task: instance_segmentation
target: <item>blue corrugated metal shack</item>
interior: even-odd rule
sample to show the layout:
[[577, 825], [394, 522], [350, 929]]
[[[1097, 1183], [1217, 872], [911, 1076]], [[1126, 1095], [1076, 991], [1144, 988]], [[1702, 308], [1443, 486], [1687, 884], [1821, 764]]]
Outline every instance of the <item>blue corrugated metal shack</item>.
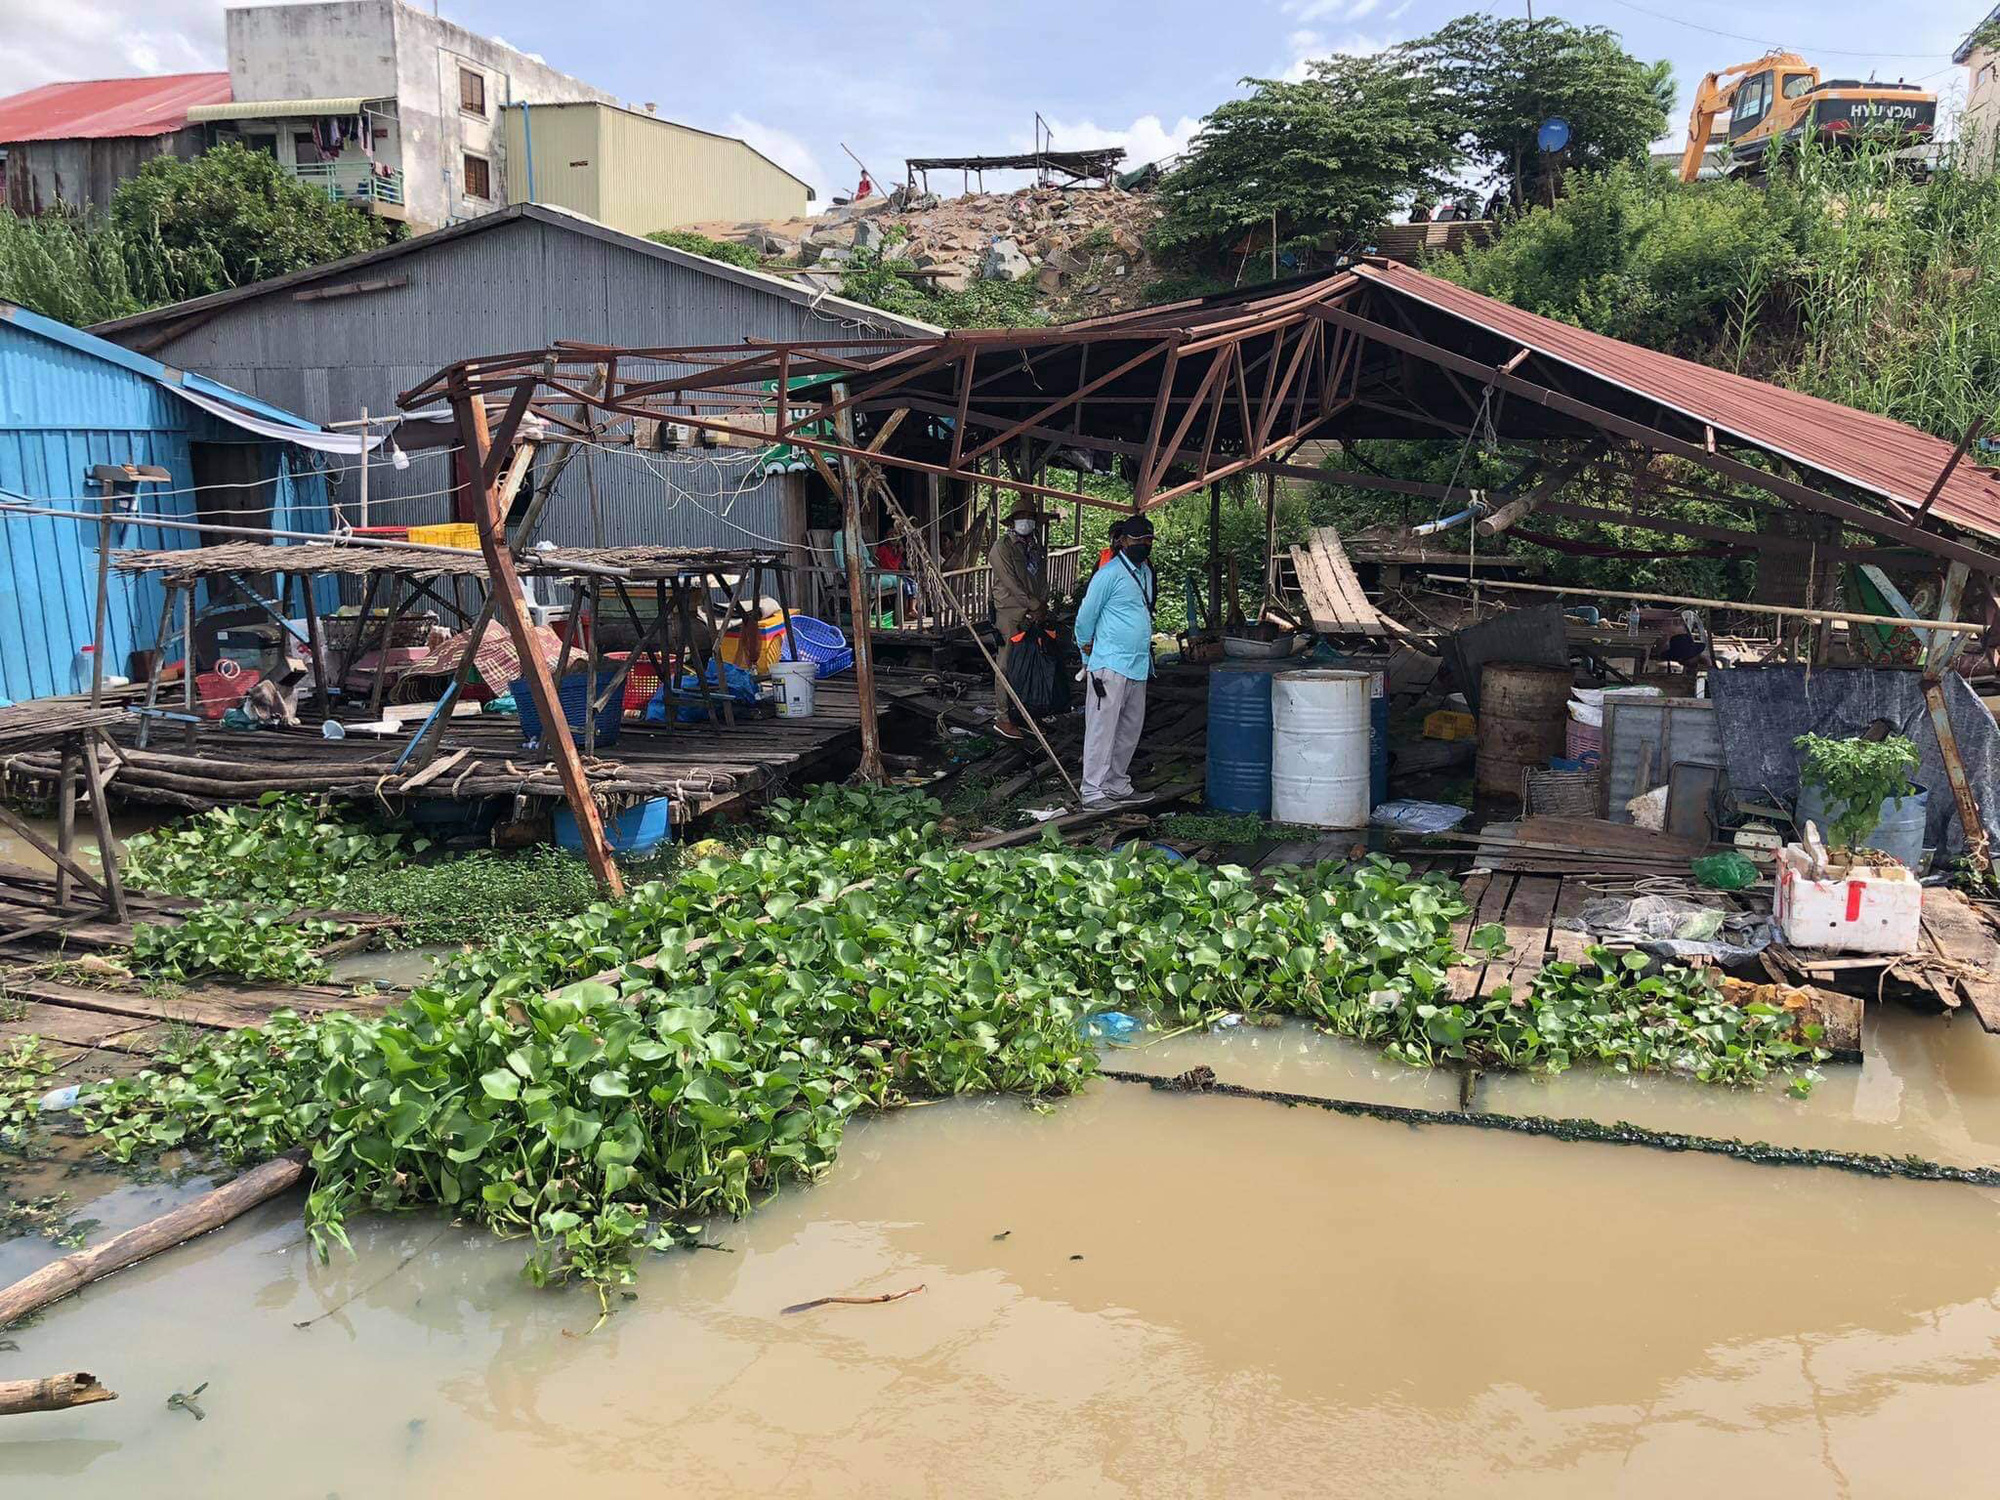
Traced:
[[[93, 640], [99, 523], [105, 492], [90, 477], [93, 465], [156, 465], [172, 476], [113, 506], [136, 519], [117, 521], [111, 530], [114, 549], [198, 546], [200, 533], [143, 519], [149, 517], [314, 532], [328, 529], [327, 495], [320, 452], [352, 446], [355, 440], [326, 434], [315, 424], [200, 375], [179, 370], [13, 304], [0, 302], [0, 703], [75, 691], [78, 655]], [[164, 592], [158, 577], [111, 573], [105, 670], [125, 675], [132, 651], [153, 645]]]

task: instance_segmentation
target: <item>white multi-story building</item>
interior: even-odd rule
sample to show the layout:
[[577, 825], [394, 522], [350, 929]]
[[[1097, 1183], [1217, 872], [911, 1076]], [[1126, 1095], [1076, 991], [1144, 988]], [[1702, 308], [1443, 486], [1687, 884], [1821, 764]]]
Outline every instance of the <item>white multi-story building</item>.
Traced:
[[325, 0], [315, 3], [230, 8], [226, 13], [227, 62], [233, 100], [192, 108], [187, 117], [274, 153], [281, 165], [343, 200], [422, 230], [477, 216], [526, 197], [525, 181], [512, 193], [504, 112], [509, 105], [584, 101], [615, 102], [612, 95], [510, 47], [397, 0]]
[[1954, 60], [1968, 71], [1966, 100], [1958, 124], [1955, 152], [1959, 163], [1990, 173], [2000, 164], [2000, 45], [1995, 44], [1996, 23], [2000, 23], [2000, 6], [1996, 7], [1967, 37], [1954, 54]]

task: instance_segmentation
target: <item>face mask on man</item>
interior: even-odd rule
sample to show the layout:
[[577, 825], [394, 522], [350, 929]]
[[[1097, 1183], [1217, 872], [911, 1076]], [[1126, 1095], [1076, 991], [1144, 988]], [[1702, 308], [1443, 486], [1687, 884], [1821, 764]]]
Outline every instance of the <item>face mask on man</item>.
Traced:
[[1124, 549], [1124, 556], [1135, 566], [1146, 565], [1152, 550], [1152, 542], [1129, 542]]
[[1036, 530], [1036, 523], [1031, 519], [1024, 518], [1013, 521], [1013, 528], [1016, 534], [1024, 538], [1033, 536]]

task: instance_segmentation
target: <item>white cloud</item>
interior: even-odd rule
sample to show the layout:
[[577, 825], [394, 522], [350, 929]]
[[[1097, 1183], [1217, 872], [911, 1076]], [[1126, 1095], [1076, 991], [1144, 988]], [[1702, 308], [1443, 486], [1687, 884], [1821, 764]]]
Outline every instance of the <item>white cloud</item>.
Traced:
[[[1170, 129], [1157, 114], [1147, 114], [1136, 119], [1124, 128], [1107, 128], [1090, 121], [1050, 121], [1057, 150], [1078, 150], [1099, 147], [1123, 146], [1127, 153], [1121, 170], [1129, 170], [1184, 153], [1201, 122], [1196, 118], [1183, 115]], [[1028, 143], [1023, 138], [1019, 143], [1026, 150]]]
[[[1300, 23], [1309, 23], [1326, 19], [1353, 21], [1363, 18], [1378, 8], [1382, 0], [1284, 0], [1280, 7], [1281, 13]], [[1406, 9], [1411, 0], [1405, 0], [1402, 8]]]
[[14, 93], [52, 82], [223, 69], [223, 0], [29, 0], [0, 0], [0, 94]]
[[836, 182], [824, 172], [811, 150], [795, 135], [736, 113], [730, 117], [726, 129], [785, 169], [812, 185], [823, 202], [835, 192], [845, 193], [853, 187], [853, 181]]

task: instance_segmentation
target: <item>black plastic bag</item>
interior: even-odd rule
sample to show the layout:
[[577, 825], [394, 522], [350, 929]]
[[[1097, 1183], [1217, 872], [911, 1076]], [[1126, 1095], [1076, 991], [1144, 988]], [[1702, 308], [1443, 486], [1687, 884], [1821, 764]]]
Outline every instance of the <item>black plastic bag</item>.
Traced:
[[1038, 720], [1069, 712], [1072, 705], [1071, 683], [1064, 673], [1060, 640], [1054, 631], [1029, 623], [1013, 643], [1006, 669], [1008, 681], [1030, 715]]

